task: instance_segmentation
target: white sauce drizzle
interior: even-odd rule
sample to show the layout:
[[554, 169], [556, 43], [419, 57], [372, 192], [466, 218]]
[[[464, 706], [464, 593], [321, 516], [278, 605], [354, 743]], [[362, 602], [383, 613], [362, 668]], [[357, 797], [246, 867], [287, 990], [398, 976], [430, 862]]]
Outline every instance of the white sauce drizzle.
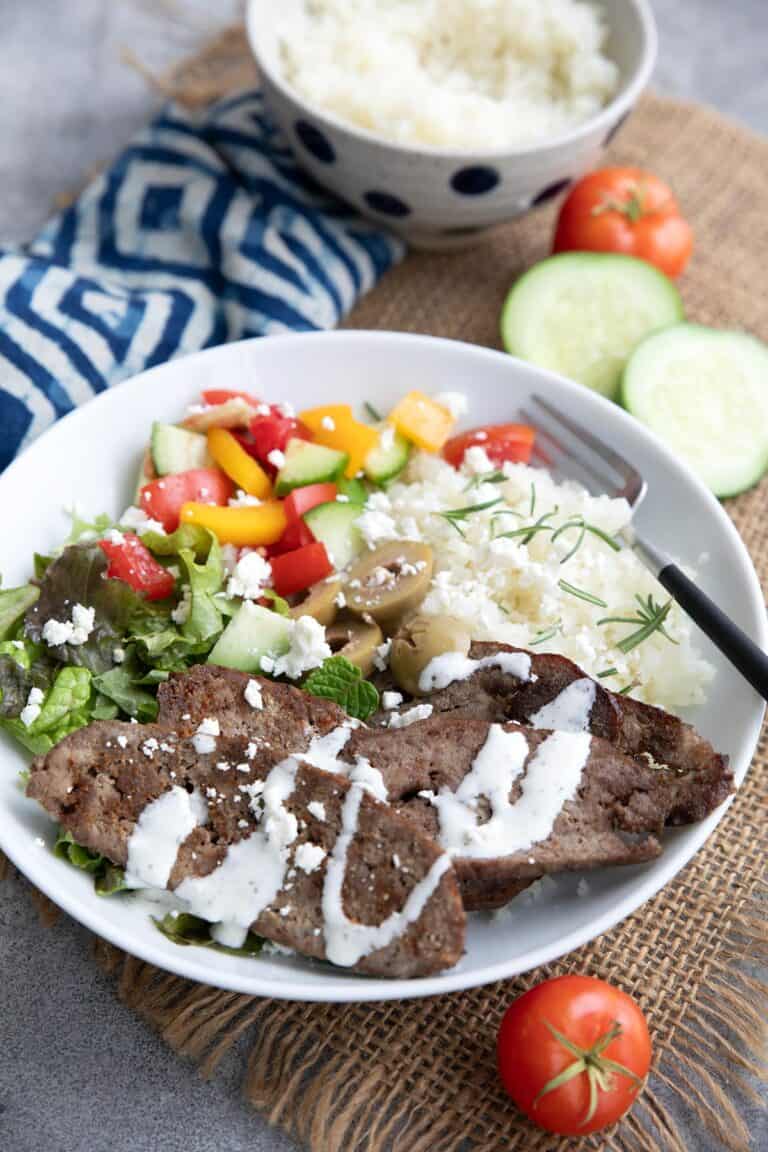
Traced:
[[441, 855], [432, 865], [429, 871], [411, 890], [402, 909], [392, 913], [378, 925], [365, 925], [349, 919], [344, 910], [342, 893], [346, 869], [347, 853], [357, 831], [359, 812], [363, 797], [362, 788], [353, 784], [347, 793], [342, 810], [342, 827], [327, 865], [322, 898], [326, 952], [328, 960], [340, 966], [351, 967], [363, 957], [388, 945], [418, 919], [438, 886], [442, 876], [451, 865], [447, 855]]
[[[532, 845], [547, 839], [564, 804], [575, 796], [589, 753], [591, 737], [585, 733], [555, 732], [540, 745], [525, 774], [519, 799], [513, 803], [509, 799], [511, 788], [523, 771], [529, 746], [521, 732], [509, 731], [494, 723], [489, 729], [487, 739], [455, 793], [443, 788], [439, 794], [422, 792], [438, 811], [440, 823], [440, 842], [451, 857], [489, 858], [506, 856], [529, 849]], [[478, 800], [486, 798], [492, 810], [488, 822], [478, 823]]]
[[206, 823], [208, 816], [206, 803], [197, 789], [190, 794], [182, 787], [175, 785], [143, 809], [129, 839], [125, 881], [128, 886], [141, 888], [145, 887], [166, 888], [180, 845], [195, 828]]
[[250, 836], [230, 846], [220, 865], [205, 877], [186, 877], [174, 892], [185, 901], [192, 913], [209, 921], [221, 922], [215, 938], [233, 947], [241, 946], [253, 921], [274, 901], [284, 882], [290, 844], [295, 840], [298, 830], [296, 817], [285, 808], [285, 803], [294, 791], [297, 761], [290, 757], [272, 768], [259, 795], [263, 808], [260, 824]]
[[587, 677], [572, 682], [551, 701], [529, 717], [527, 723], [532, 727], [538, 729], [550, 729], [573, 733], [586, 732], [589, 728], [589, 721], [596, 694], [596, 683]]
[[522, 681], [529, 681], [536, 678], [531, 675], [531, 660], [528, 654], [520, 652], [501, 652], [476, 660], [470, 658], [458, 652], [448, 652], [433, 658], [422, 671], [419, 680], [419, 689], [424, 693], [445, 688], [457, 681], [466, 680], [479, 669], [494, 667]]

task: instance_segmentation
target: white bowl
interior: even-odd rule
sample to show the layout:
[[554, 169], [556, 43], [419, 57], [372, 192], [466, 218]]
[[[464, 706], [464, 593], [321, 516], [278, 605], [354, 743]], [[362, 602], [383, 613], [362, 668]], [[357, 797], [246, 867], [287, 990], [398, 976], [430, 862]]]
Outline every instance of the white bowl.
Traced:
[[[333, 398], [358, 405], [365, 399], [384, 411], [402, 395], [403, 381], [417, 381], [425, 391], [458, 390], [470, 393], [470, 424], [510, 420], [534, 391], [599, 432], [650, 479], [650, 490], [637, 518], [644, 535], [687, 565], [697, 566], [701, 585], [759, 644], [768, 644], [768, 629], [761, 589], [745, 547], [723, 509], [699, 481], [642, 426], [615, 405], [573, 383], [505, 355], [461, 343], [395, 333], [335, 332], [264, 338], [222, 346], [159, 366], [105, 393], [60, 421], [0, 475], [0, 505], [3, 509], [0, 566], [6, 587], [28, 580], [33, 553], [59, 545], [68, 530], [61, 505], [118, 515], [131, 500], [133, 482], [151, 421], [175, 421], [206, 386], [254, 390], [271, 400], [289, 399], [300, 408]], [[248, 959], [170, 943], [152, 925], [145, 910], [126, 898], [97, 897], [89, 877], [50, 854], [56, 831], [40, 806], [24, 797], [17, 775], [26, 758], [4, 733], [0, 743], [0, 848], [39, 889], [94, 932], [136, 956], [185, 977], [250, 994], [302, 1000], [353, 1001], [417, 997], [480, 985], [542, 965], [599, 935], [641, 905], [676, 874], [696, 852], [724, 814], [724, 806], [698, 825], [668, 831], [663, 856], [648, 864], [589, 873], [589, 894], [576, 896], [577, 876], [561, 877], [537, 904], [514, 906], [509, 918], [469, 917], [466, 954], [456, 967], [434, 977], [407, 981], [365, 978], [296, 957], [264, 956]], [[731, 760], [738, 782], [743, 781], [758, 738], [764, 703], [702, 636], [700, 646], [717, 670], [708, 703], [689, 718]]]
[[537, 145], [493, 151], [460, 150], [392, 143], [366, 132], [317, 107], [309, 105], [283, 78], [279, 55], [280, 30], [291, 25], [305, 0], [249, 0], [246, 25], [271, 110], [301, 164], [321, 183], [367, 216], [388, 226], [416, 245], [446, 248], [472, 239], [483, 230], [519, 215], [559, 194], [575, 179], [601, 162], [605, 149], [630, 112], [646, 84], [655, 63], [657, 44], [656, 25], [647, 0], [599, 0], [609, 29], [606, 53], [618, 64], [620, 79], [616, 95], [600, 112], [568, 132]]

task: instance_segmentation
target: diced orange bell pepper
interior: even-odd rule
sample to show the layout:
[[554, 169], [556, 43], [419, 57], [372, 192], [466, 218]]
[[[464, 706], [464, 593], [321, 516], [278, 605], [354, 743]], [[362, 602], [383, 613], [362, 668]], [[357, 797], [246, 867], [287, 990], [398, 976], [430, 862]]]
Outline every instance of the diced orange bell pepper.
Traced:
[[221, 543], [253, 547], [272, 544], [282, 536], [288, 521], [281, 501], [267, 501], [259, 505], [235, 507], [219, 507], [206, 504], [189, 502], [183, 505], [181, 511], [181, 523], [197, 524], [212, 531]]
[[379, 435], [377, 430], [356, 420], [349, 405], [330, 405], [304, 411], [299, 414], [299, 420], [311, 431], [316, 442], [330, 448], [348, 453], [349, 459], [345, 472], [346, 477], [354, 477], [361, 470], [368, 455], [378, 442]]
[[448, 410], [420, 391], [411, 391], [403, 397], [387, 417], [387, 421], [392, 424], [402, 436], [427, 452], [438, 453], [450, 435], [455, 420]]
[[224, 428], [217, 427], [210, 430], [207, 437], [208, 451], [215, 461], [228, 476], [245, 492], [260, 499], [265, 499], [271, 494], [271, 484], [267, 474], [253, 457], [249, 455], [232, 434]]

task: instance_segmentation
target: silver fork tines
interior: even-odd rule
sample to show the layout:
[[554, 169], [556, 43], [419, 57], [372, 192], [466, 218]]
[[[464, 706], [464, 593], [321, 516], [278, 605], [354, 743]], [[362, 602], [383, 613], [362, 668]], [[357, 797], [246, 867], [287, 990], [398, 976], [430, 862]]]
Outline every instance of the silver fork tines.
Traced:
[[[573, 463], [590, 478], [600, 491], [615, 497], [623, 497], [634, 507], [641, 502], [646, 492], [647, 485], [641, 474], [623, 457], [581, 424], [560, 412], [539, 396], [535, 395], [530, 398], [536, 414], [521, 410], [522, 419], [534, 427], [543, 438], [556, 449], [564, 461]], [[598, 461], [614, 474], [614, 478], [610, 479], [607, 472], [598, 466]], [[567, 476], [569, 470], [560, 465], [560, 470]], [[564, 430], [567, 436], [563, 438]]]

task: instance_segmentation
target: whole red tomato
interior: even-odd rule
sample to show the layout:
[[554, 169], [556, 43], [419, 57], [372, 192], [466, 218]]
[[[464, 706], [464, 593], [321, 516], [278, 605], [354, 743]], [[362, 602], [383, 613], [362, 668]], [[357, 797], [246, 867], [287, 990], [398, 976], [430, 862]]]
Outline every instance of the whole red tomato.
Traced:
[[641, 169], [612, 167], [596, 171], [586, 176], [573, 187], [560, 210], [553, 247], [553, 252], [576, 251], [595, 251], [620, 253], [646, 260], [672, 278], [679, 276], [687, 265], [693, 246], [692, 230], [682, 215], [670, 188], [654, 175]]
[[499, 1073], [508, 1093], [522, 1112], [543, 1129], [563, 1135], [583, 1135], [598, 1130], [618, 1120], [633, 1105], [650, 1067], [651, 1047], [647, 1025], [639, 1007], [627, 994], [596, 978], [574, 975], [547, 980], [516, 999], [505, 1013], [499, 1033], [497, 1050]]

